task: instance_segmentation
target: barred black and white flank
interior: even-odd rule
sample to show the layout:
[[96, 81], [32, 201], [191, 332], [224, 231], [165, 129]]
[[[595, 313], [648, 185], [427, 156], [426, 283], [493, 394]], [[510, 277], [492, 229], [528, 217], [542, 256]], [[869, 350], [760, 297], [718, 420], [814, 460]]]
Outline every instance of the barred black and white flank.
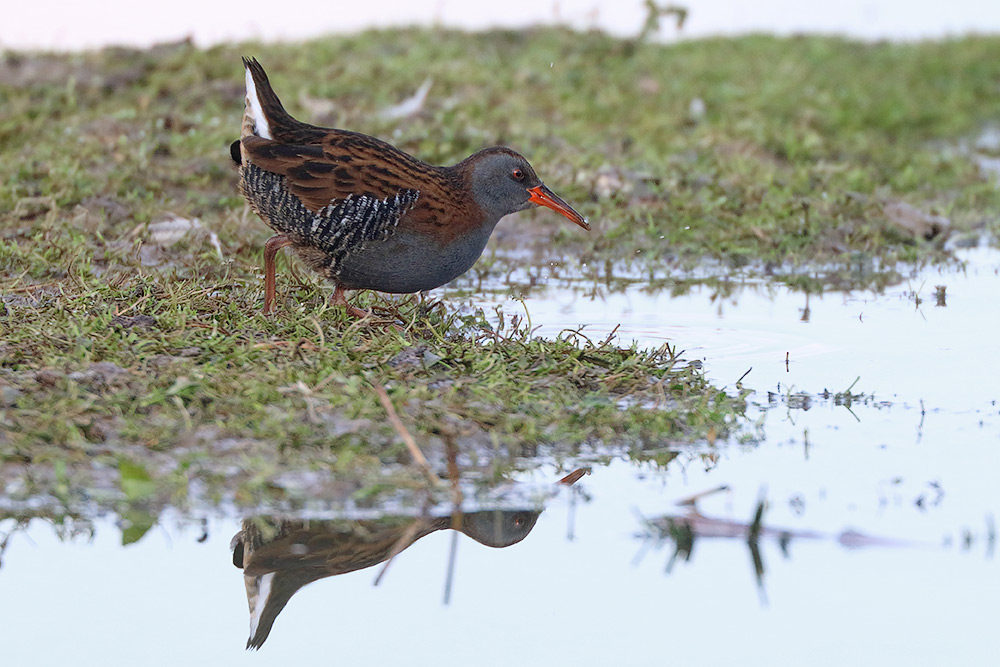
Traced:
[[339, 279], [339, 268], [351, 253], [363, 251], [371, 242], [386, 241], [394, 231], [403, 215], [411, 209], [420, 196], [418, 190], [404, 189], [393, 196], [380, 199], [373, 196], [350, 194], [344, 199], [331, 202], [317, 212], [310, 210], [288, 190], [285, 177], [264, 170], [252, 164], [243, 167], [242, 192], [256, 212], [278, 232], [288, 235], [295, 244], [314, 247], [326, 255], [321, 271], [330, 279]]

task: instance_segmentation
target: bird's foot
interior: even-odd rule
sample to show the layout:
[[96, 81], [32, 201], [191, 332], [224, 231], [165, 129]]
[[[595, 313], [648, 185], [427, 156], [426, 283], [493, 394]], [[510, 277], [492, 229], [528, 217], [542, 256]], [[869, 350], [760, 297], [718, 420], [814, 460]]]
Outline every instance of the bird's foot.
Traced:
[[342, 304], [337, 305], [343, 305], [348, 315], [356, 318], [361, 319], [371, 316], [372, 312], [369, 310], [360, 308], [348, 303], [346, 301]]
[[[348, 302], [344, 294], [346, 290], [342, 286], [337, 285], [330, 300], [331, 305], [336, 306], [342, 306], [346, 311], [349, 316], [360, 319], [371, 318], [377, 317], [374, 309], [368, 310], [357, 307]], [[396, 330], [401, 332], [404, 329], [394, 320], [399, 318], [398, 316], [387, 319], [382, 319], [378, 320], [379, 325], [387, 323]]]
[[349, 316], [361, 319], [368, 317], [372, 315], [371, 311], [354, 306], [345, 297], [345, 290], [342, 286], [337, 285], [330, 300], [331, 305], [336, 306], [342, 306], [346, 311]]

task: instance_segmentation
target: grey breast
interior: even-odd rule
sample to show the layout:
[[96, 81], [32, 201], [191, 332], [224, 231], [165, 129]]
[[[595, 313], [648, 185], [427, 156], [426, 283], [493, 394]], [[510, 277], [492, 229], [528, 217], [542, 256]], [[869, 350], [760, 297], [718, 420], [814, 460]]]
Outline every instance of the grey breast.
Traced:
[[469, 270], [481, 255], [495, 226], [495, 223], [480, 226], [461, 235], [445, 247], [425, 234], [399, 227], [384, 241], [368, 244], [363, 248], [350, 254], [340, 263], [336, 279], [348, 289], [370, 289], [391, 293], [412, 293], [436, 288], [449, 282]]

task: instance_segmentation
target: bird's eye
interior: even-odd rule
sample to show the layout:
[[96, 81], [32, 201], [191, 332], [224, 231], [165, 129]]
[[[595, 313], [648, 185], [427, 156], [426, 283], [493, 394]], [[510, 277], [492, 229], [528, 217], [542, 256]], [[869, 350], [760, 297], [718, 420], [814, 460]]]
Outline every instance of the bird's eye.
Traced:
[[515, 168], [512, 173], [513, 178], [518, 181], [522, 180], [524, 176], [523, 171], [519, 168]]

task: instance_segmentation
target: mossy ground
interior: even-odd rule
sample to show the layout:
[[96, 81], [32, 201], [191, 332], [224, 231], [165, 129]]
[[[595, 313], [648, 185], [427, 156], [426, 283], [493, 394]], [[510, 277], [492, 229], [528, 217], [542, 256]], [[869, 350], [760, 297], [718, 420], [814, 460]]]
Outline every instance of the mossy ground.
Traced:
[[[355, 491], [375, 484], [382, 463], [406, 459], [372, 387], [384, 383], [412, 434], [434, 454], [448, 438], [463, 443], [469, 462], [530, 455], [542, 447], [559, 458], [573, 458], [587, 445], [613, 444], [656, 459], [671, 444], [729, 436], [743, 406], [664, 350], [624, 349], [571, 336], [553, 342], [534, 339], [521, 328], [498, 332], [480, 315], [449, 302], [430, 310], [413, 301], [400, 306], [401, 329], [350, 321], [325, 305], [325, 294], [311, 275], [297, 280], [280, 264], [281, 309], [271, 318], [262, 317], [261, 247], [269, 234], [238, 196], [227, 145], [236, 137], [243, 103], [242, 54], [258, 56], [290, 112], [304, 120], [376, 134], [432, 163], [452, 163], [489, 144], [507, 144], [525, 153], [548, 184], [591, 219], [590, 234], [546, 213], [521, 214], [501, 224], [489, 254], [465, 283], [498, 282], [512, 269], [560, 265], [570, 273], [606, 273], [625, 262], [652, 276], [693, 267], [710, 257], [724, 273], [754, 263], [775, 274], [798, 267], [879, 266], [947, 257], [941, 246], [913, 236], [888, 219], [883, 206], [899, 201], [950, 219], [958, 233], [997, 232], [1000, 192], [961, 145], [1000, 117], [1000, 39], [978, 38], [919, 44], [865, 44], [819, 37], [709, 40], [666, 46], [556, 30], [472, 34], [408, 29], [282, 45], [241, 44], [198, 50], [186, 44], [70, 55], [5, 53], [0, 59], [0, 402], [0, 465], [17, 475], [21, 491], [80, 492], [102, 473], [134, 460], [176, 497], [195, 478], [254, 495], [285, 469], [328, 468]], [[403, 120], [383, 120], [376, 112], [409, 96], [426, 76], [434, 82], [421, 113]], [[201, 222], [177, 243], [155, 243], [149, 225], [171, 214]], [[363, 294], [360, 305], [382, 303]]]

